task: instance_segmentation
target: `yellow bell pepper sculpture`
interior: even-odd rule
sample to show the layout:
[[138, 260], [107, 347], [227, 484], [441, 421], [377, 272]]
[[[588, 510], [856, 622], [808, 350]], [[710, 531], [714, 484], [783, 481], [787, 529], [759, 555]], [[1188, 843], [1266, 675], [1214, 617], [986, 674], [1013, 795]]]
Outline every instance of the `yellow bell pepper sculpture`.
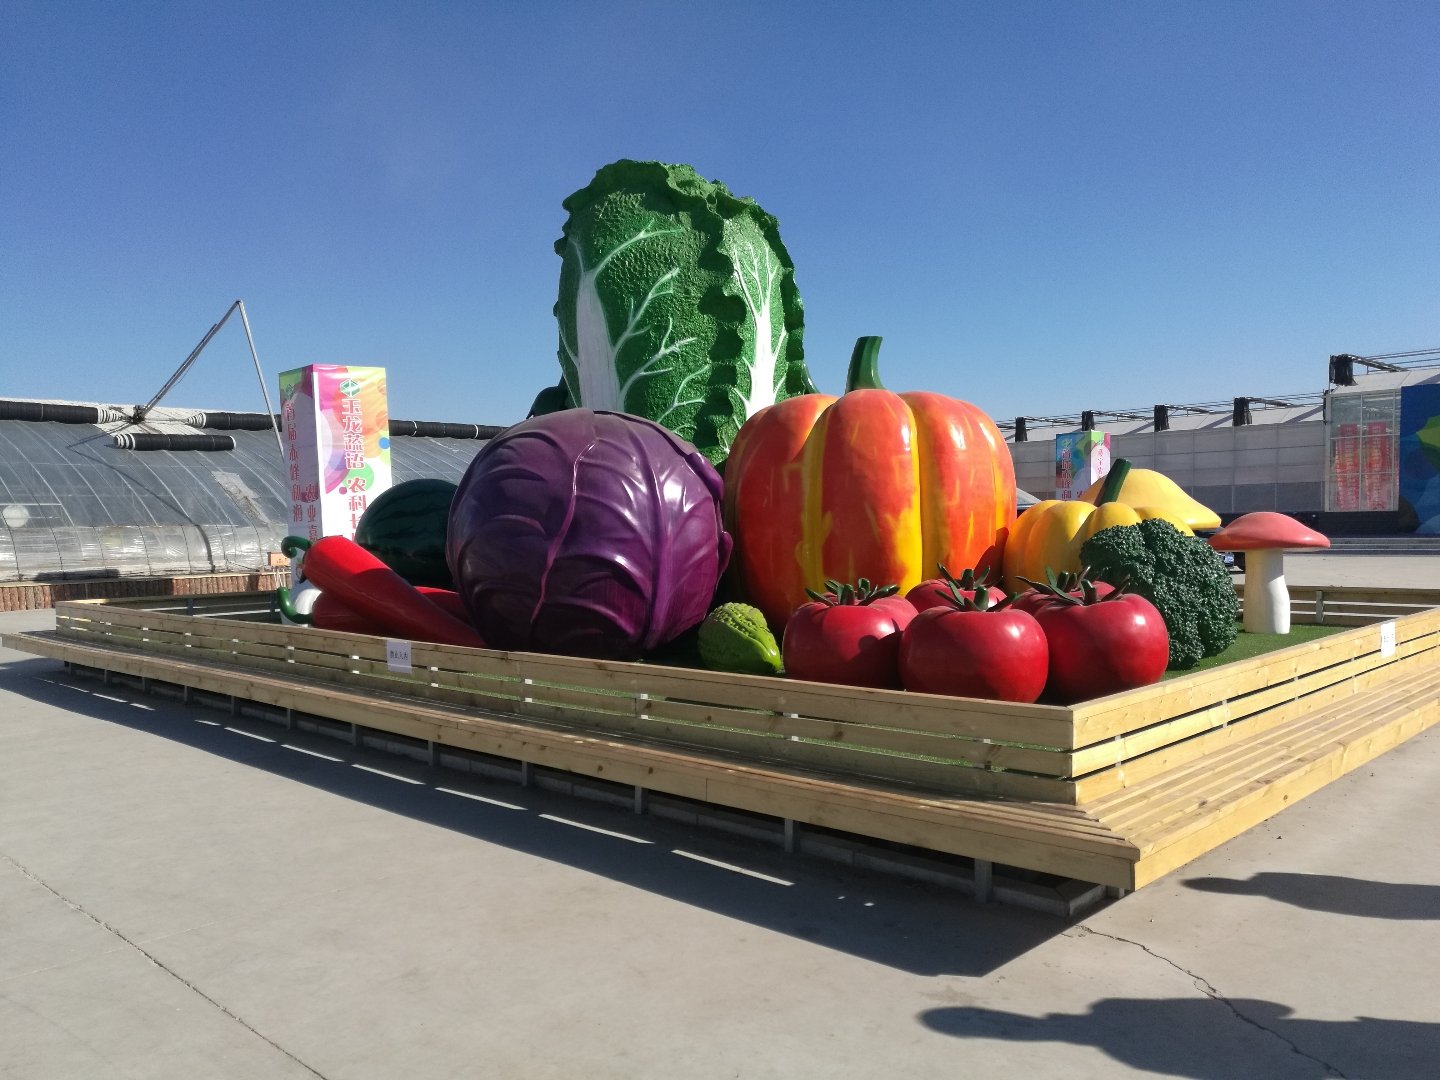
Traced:
[[1032, 507], [1018, 518], [1006, 543], [1003, 564], [1004, 589], [1013, 593], [1027, 588], [1022, 578], [1044, 581], [1047, 572], [1078, 572], [1080, 547], [1094, 534], [1112, 526], [1137, 524], [1142, 519], [1158, 517], [1169, 521], [1182, 532], [1193, 535], [1193, 529], [1219, 528], [1219, 516], [1191, 498], [1163, 474], [1151, 470], [1133, 469], [1129, 460], [1117, 458], [1107, 476], [1087, 490], [1079, 500], [1045, 500]]

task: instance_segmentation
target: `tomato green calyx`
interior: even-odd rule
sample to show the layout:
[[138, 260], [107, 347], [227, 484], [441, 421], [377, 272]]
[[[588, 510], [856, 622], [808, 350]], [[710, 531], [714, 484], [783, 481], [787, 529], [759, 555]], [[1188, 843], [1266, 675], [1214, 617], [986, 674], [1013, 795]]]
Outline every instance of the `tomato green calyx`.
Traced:
[[1116, 501], [1132, 467], [1132, 463], [1128, 459], [1120, 458], [1114, 461], [1110, 470], [1107, 475], [1099, 496], [1097, 500], [1097, 505]]
[[[1098, 595], [1095, 582], [1091, 579], [1089, 567], [1082, 567], [1078, 574], [1066, 572], [1057, 577], [1052, 568], [1046, 567], [1046, 582], [1040, 582], [1021, 577], [1026, 584], [1062, 603], [1074, 606], [1088, 606], [1117, 599], [1124, 595], [1131, 581], [1128, 575], [1108, 593], [1103, 597]], [[1076, 597], [1073, 592], [1078, 589], [1082, 595]]]
[[[992, 589], [984, 585], [977, 586], [973, 592], [973, 597], [957, 590], [952, 583], [950, 596], [946, 597], [958, 610], [968, 610], [980, 612], [997, 612], [1009, 606], [1014, 598], [999, 588]], [[992, 602], [990, 597], [992, 592], [998, 593], [1002, 599]]]
[[899, 585], [875, 586], [866, 578], [860, 578], [856, 584], [840, 583], [833, 580], [827, 580], [823, 583], [826, 591], [822, 593], [808, 588], [804, 591], [813, 600], [829, 606], [862, 606], [898, 593]]
[[[941, 563], [938, 567], [946, 585], [936, 590], [937, 595], [955, 609], [963, 611], [998, 611], [1010, 605], [1015, 598], [999, 587], [987, 585], [991, 570], [988, 566], [977, 576], [973, 570], [968, 568], [957, 578]], [[1001, 598], [993, 601], [989, 598], [996, 593]]]
[[882, 339], [878, 336], [862, 336], [857, 341], [853, 351], [847, 376], [846, 392], [859, 389], [885, 389], [878, 375], [878, 355]]
[[958, 578], [951, 574], [943, 563], [937, 565], [942, 578], [962, 589], [971, 590], [988, 584], [992, 568], [987, 566], [978, 576], [972, 568], [966, 568]]
[[281, 551], [287, 558], [294, 558], [297, 552], [308, 551], [312, 544], [311, 540], [298, 536], [290, 535], [283, 538], [280, 545]]

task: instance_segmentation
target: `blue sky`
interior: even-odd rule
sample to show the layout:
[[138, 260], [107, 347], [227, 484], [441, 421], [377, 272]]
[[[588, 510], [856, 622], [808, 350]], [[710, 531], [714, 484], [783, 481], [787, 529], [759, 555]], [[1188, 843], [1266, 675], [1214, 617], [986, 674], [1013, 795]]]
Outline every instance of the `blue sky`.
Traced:
[[[1377, 353], [1440, 345], [1440, 120], [1433, 58], [1440, 52], [1440, 3], [1411, 3], [661, 3], [121, 4], [7, 0], [0, 24], [0, 395], [136, 402], [149, 399], [235, 297], [244, 298], [268, 376], [311, 361], [387, 366], [394, 417], [505, 424], [522, 418], [535, 392], [558, 378], [554, 315], [562, 199], [620, 156], [689, 163], [777, 215], [806, 306], [806, 358], [820, 388], [837, 393], [855, 337], [882, 333], [885, 382], [896, 389], [934, 389], [978, 403], [998, 418], [1323, 389], [1330, 352]], [[167, 403], [242, 410], [262, 406], [238, 321], [225, 328]]]

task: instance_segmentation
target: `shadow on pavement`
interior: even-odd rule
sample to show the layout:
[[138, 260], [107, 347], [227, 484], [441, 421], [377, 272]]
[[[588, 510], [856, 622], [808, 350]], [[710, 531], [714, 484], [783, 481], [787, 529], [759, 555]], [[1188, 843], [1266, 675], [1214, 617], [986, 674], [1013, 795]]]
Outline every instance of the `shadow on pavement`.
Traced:
[[1208, 877], [1186, 879], [1182, 883], [1188, 888], [1205, 892], [1264, 897], [1311, 910], [1361, 917], [1397, 920], [1440, 920], [1440, 885], [1384, 882], [1340, 876], [1281, 872], [1257, 872], [1248, 879]]
[[1052, 1013], [1036, 1017], [979, 1007], [949, 1006], [926, 1011], [918, 1017], [926, 1028], [956, 1037], [1023, 1042], [1051, 1042], [1094, 1047], [1131, 1068], [1188, 1080], [1237, 1080], [1250, 1077], [1311, 1077], [1344, 1076], [1374, 1080], [1412, 1080], [1433, 1073], [1440, 1050], [1440, 1024], [1364, 1017], [1340, 1021], [1300, 1019], [1285, 1005], [1257, 999], [1207, 999], [1103, 999], [1081, 1014]]
[[[757, 926], [915, 974], [980, 976], [995, 970], [1066, 929], [1061, 920], [1018, 909], [978, 905], [956, 893], [811, 858], [788, 856], [783, 851], [712, 830], [455, 770], [430, 768], [404, 758], [250, 718], [234, 719], [226, 713], [71, 676], [54, 660], [28, 660], [0, 665], [0, 691], [172, 741], [381, 809], [591, 873]], [[729, 863], [740, 871], [677, 855], [677, 849]], [[276, 740], [268, 742], [236, 735], [228, 726]], [[420, 782], [403, 782], [365, 769], [376, 769]], [[130, 707], [130, 701], [145, 703], [145, 712]], [[285, 744], [311, 752], [289, 752]]]

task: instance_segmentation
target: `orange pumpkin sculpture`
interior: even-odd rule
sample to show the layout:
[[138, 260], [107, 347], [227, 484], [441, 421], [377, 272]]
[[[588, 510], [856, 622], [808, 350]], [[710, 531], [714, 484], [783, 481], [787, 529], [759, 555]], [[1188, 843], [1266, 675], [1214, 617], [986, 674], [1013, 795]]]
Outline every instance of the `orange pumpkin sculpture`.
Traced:
[[984, 412], [969, 404], [934, 392], [893, 393], [881, 387], [876, 369], [880, 337], [865, 337], [857, 341], [843, 397], [814, 394], [791, 397], [758, 411], [740, 428], [725, 467], [726, 528], [736, 538], [730, 573], [739, 594], [777, 627], [827, 579], [853, 582], [864, 576], [875, 583], [898, 584], [902, 594], [945, 564], [951, 570], [989, 567], [999, 573], [1005, 538], [1015, 518], [1015, 482], [1011, 456], [997, 427]]

